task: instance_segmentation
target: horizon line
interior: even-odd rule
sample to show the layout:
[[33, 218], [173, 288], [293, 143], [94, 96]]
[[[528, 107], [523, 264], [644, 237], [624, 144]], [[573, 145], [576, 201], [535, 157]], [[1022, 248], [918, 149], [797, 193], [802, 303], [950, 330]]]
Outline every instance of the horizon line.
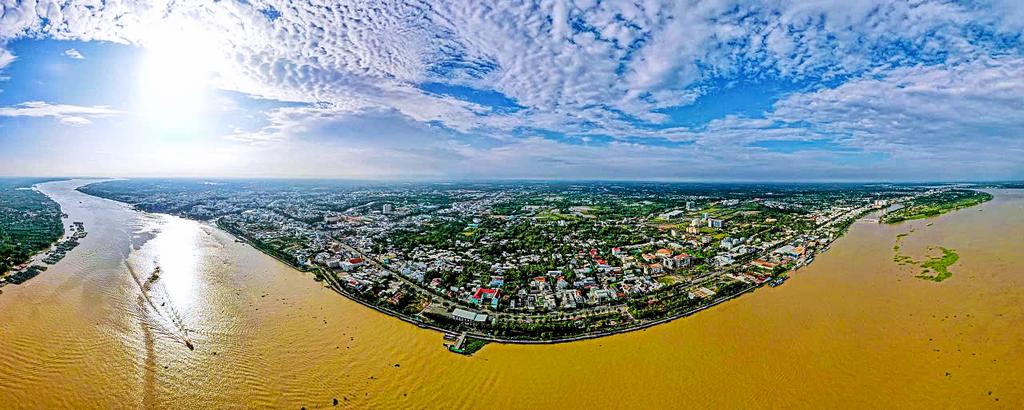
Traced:
[[123, 180], [226, 180], [233, 181], [256, 180], [269, 180], [286, 181], [291, 180], [314, 181], [334, 181], [384, 183], [488, 183], [527, 182], [540, 183], [551, 182], [618, 183], [648, 183], [739, 184], [813, 184], [817, 183], [850, 184], [970, 184], [993, 183], [1024, 183], [1024, 179], [934, 180], [866, 180], [850, 179], [790, 180], [768, 179], [763, 180], [745, 179], [695, 179], [645, 178], [629, 179], [586, 178], [534, 178], [520, 177], [498, 178], [365, 178], [318, 176], [131, 176], [76, 176], [60, 175], [46, 176], [0, 175], [0, 179], [100, 179]]

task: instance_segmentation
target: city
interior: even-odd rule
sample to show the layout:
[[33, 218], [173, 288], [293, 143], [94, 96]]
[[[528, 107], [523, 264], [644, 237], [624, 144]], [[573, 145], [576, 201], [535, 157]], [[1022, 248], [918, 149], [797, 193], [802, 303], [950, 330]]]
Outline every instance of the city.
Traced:
[[978, 199], [962, 208], [992, 198], [986, 194], [953, 186], [785, 184], [568, 183], [365, 184], [327, 181], [236, 181], [122, 180], [85, 185], [82, 192], [131, 204], [146, 212], [163, 212], [211, 222], [297, 269], [309, 271], [340, 293], [404, 320], [452, 334], [464, 331], [473, 339], [508, 342], [546, 342], [574, 340], [641, 328], [700, 310], [763, 285], [778, 286], [787, 279], [787, 272], [809, 264], [859, 218], [872, 211], [895, 210], [924, 199], [956, 209], [958, 199]]

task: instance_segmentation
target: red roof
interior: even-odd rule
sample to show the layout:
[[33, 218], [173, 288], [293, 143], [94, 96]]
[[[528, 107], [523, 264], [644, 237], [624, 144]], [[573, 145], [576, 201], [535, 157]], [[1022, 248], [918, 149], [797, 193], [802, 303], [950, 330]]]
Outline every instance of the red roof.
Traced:
[[490, 295], [491, 298], [496, 298], [499, 290], [495, 289], [483, 288], [478, 288], [472, 297], [474, 299], [481, 299], [485, 295]]
[[363, 263], [365, 261], [361, 258], [353, 258], [349, 259], [349, 261], [350, 263], [355, 264]]

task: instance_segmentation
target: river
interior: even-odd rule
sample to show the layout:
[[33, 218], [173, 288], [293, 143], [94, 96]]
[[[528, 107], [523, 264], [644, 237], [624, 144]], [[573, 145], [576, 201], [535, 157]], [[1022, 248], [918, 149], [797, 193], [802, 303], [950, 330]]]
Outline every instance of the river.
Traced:
[[[574, 343], [534, 346], [491, 344], [470, 358], [445, 352], [440, 335], [373, 311], [324, 288], [309, 275], [294, 270], [209, 225], [172, 216], [142, 213], [122, 204], [76, 192], [83, 180], [44, 183], [38, 188], [58, 202], [71, 221], [83, 221], [90, 235], [62, 261], [23, 285], [4, 287], [0, 299], [0, 408], [228, 408], [232, 407], [331, 408], [335, 398], [341, 408], [600, 408], [729, 407], [842, 408], [865, 407], [934, 408], [1024, 408], [1024, 191], [996, 190], [994, 201], [937, 218], [891, 226], [859, 222], [811, 265], [794, 273], [785, 286], [760, 290], [701, 313], [641, 331]], [[896, 234], [915, 231], [903, 240], [903, 253], [920, 259], [929, 245], [955, 248], [961, 256], [950, 279], [940, 283], [914, 279], [915, 269], [892, 262]], [[156, 266], [161, 266], [157, 279], [149, 281]]]

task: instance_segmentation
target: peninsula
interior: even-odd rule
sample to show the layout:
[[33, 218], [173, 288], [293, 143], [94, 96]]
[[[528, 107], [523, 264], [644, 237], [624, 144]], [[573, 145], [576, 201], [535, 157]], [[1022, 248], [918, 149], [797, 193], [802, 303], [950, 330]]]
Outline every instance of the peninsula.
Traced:
[[[79, 187], [84, 193], [128, 203], [144, 211], [166, 213], [212, 222], [260, 250], [300, 270], [310, 272], [334, 290], [365, 305], [410, 322], [451, 334], [456, 350], [477, 350], [486, 341], [517, 343], [549, 343], [584, 339], [648, 327], [699, 311], [765, 285], [782, 286], [789, 271], [811, 263], [857, 219], [869, 213], [895, 209], [917, 209], [923, 204], [946, 211], [962, 207], [966, 198], [977, 198], [978, 192], [954, 185], [848, 184], [720, 184], [523, 182], [386, 184], [329, 181], [151, 180], [118, 180]], [[883, 215], [882, 221], [892, 221], [896, 210]]]
[[31, 188], [34, 184], [45, 181], [41, 179], [17, 178], [0, 178], [0, 287], [10, 283], [21, 283], [46, 270], [45, 266], [29, 264], [33, 256], [42, 251], [49, 248], [64, 235], [64, 228], [60, 206], [45, 195]]

